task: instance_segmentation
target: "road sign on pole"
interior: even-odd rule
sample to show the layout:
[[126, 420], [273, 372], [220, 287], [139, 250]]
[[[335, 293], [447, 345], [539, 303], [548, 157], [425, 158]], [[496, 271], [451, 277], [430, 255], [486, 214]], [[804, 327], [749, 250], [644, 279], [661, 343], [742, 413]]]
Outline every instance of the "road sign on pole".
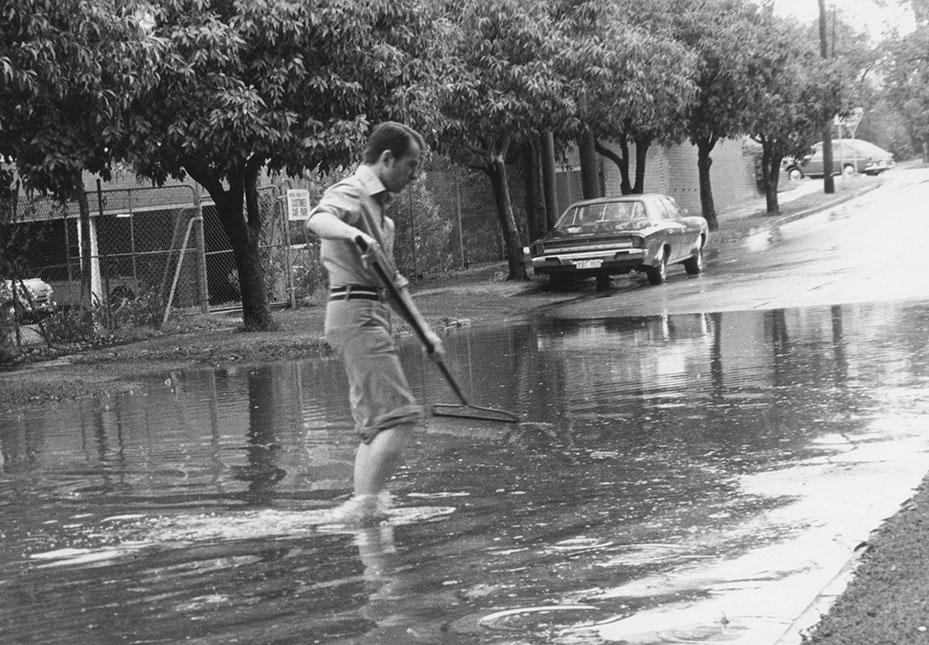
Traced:
[[834, 118], [835, 125], [840, 128], [839, 132], [841, 133], [841, 128], [845, 128], [849, 133], [851, 138], [855, 138], [855, 132], [863, 116], [863, 107], [852, 108], [846, 115], [836, 115]]

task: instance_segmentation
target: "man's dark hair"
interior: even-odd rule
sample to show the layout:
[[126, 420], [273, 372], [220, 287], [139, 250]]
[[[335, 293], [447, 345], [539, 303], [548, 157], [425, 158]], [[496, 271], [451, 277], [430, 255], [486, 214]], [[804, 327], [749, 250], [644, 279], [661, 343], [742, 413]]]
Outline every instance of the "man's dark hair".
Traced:
[[411, 142], [415, 141], [421, 151], [425, 151], [425, 144], [421, 135], [410, 127], [394, 121], [387, 121], [379, 124], [375, 127], [370, 136], [363, 157], [363, 163], [370, 165], [374, 165], [385, 150], [390, 150], [396, 158], [400, 158], [407, 154], [411, 146]]

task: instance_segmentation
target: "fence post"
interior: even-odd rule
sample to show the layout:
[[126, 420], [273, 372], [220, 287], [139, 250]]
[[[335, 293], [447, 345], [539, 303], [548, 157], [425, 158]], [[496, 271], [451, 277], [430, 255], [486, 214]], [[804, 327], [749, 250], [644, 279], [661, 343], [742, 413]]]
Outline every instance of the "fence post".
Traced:
[[195, 217], [188, 222], [183, 239], [168, 298], [165, 308], [162, 323], [162, 327], [166, 324], [169, 317], [176, 292], [177, 285], [180, 275], [186, 253], [192, 227], [197, 222]]
[[202, 202], [199, 184], [194, 183], [193, 188], [195, 213], [194, 220], [196, 225], [195, 234], [195, 239], [198, 273], [200, 309], [201, 313], [209, 313], [209, 293], [208, 289], [206, 255], [205, 238], [203, 222]]

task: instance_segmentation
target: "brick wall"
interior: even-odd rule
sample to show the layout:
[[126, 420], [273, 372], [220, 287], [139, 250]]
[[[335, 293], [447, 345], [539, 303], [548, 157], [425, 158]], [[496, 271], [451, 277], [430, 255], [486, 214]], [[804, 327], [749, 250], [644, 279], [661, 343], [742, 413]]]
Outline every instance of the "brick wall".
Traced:
[[[682, 207], [686, 208], [693, 214], [700, 214], [700, 202], [696, 147], [686, 142], [675, 146], [651, 146], [647, 154], [644, 187], [645, 192], [665, 193], [675, 198]], [[754, 180], [753, 157], [744, 154], [740, 140], [726, 140], [717, 144], [712, 155], [711, 178], [713, 194], [717, 209], [724, 208], [726, 204], [745, 200], [758, 195]], [[564, 167], [559, 169], [557, 182], [560, 211], [571, 202], [580, 199], [579, 181], [575, 180], [574, 175], [579, 175], [579, 162], [576, 150], [572, 148]], [[621, 179], [619, 169], [610, 159], [598, 157], [605, 195], [609, 196], [621, 194]], [[635, 164], [635, 147], [630, 145], [630, 181], [634, 182]], [[618, 147], [608, 144], [613, 150], [618, 151]], [[572, 190], [566, 188], [570, 182]]]

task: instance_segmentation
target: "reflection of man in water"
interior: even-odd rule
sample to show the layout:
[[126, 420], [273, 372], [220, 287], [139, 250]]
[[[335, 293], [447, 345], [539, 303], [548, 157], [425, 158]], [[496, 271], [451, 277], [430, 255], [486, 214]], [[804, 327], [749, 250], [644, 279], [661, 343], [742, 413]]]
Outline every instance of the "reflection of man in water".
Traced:
[[367, 594], [367, 602], [360, 610], [361, 616], [375, 625], [365, 633], [361, 642], [404, 643], [414, 639], [418, 642], [438, 642], [442, 639], [441, 624], [433, 624], [435, 615], [440, 615], [430, 602], [424, 602], [425, 595], [414, 591], [420, 580], [416, 574], [416, 569], [403, 567], [394, 544], [393, 526], [385, 525], [363, 529], [357, 533], [355, 540], [364, 570], [363, 576]]

